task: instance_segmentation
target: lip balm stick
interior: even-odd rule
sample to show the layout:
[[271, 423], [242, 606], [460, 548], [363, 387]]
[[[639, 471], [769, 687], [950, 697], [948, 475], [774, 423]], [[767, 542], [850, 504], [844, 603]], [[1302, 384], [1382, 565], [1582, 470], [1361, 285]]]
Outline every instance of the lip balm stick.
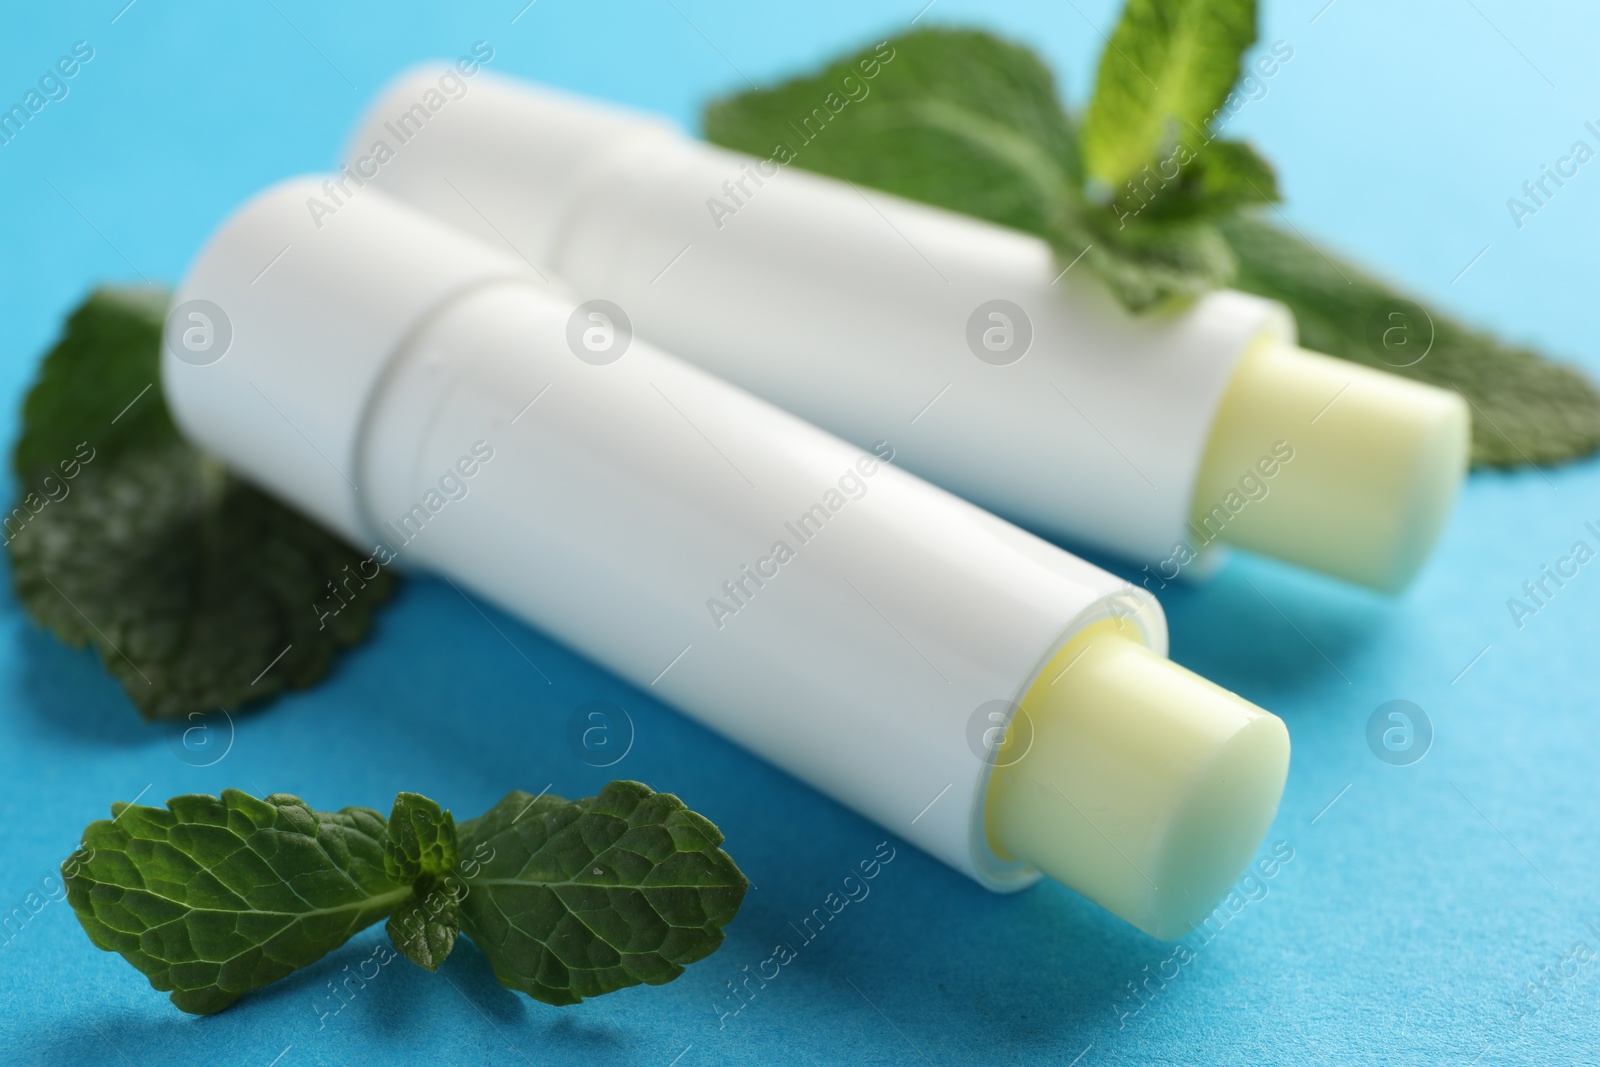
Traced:
[[[928, 483], [637, 339], [627, 338], [542, 286], [524, 265], [369, 188], [319, 225], [305, 209], [321, 182], [302, 178], [261, 193], [221, 227], [192, 265], [169, 322], [161, 373], [173, 417], [192, 440], [273, 493], [373, 551], [373, 565], [400, 564], [450, 577], [996, 891], [1022, 889], [1047, 872], [1156, 936], [1179, 937], [1215, 903], [1251, 856], [1273, 816], [1286, 774], [1289, 742], [1282, 721], [1166, 660], [1164, 616], [1149, 594]], [[192, 314], [205, 314], [229, 340], [201, 361], [184, 349]]]
[[888, 439], [904, 467], [1031, 529], [1147, 564], [1146, 586], [1157, 590], [1212, 542], [1231, 543], [1386, 591], [1403, 587], [1427, 557], [1466, 469], [1469, 420], [1465, 403], [1452, 393], [1298, 349], [1286, 308], [1237, 291], [1215, 291], [1179, 315], [1132, 318], [1083, 269], [1063, 271], [1044, 242], [1016, 231], [804, 172], [804, 134], [760, 160], [691, 140], [661, 120], [482, 73], [454, 100], [441, 95], [438, 69], [423, 67], [397, 80], [380, 96], [354, 134], [337, 187], [320, 196], [330, 213], [346, 193], [369, 182], [566, 280], [580, 298], [605, 298], [621, 306], [640, 335], [861, 446]]

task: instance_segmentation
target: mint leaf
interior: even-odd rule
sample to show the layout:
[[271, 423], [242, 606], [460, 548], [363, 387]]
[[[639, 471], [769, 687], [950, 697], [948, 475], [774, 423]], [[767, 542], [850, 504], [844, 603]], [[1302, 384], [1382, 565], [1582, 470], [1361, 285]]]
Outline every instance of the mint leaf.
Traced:
[[436, 971], [452, 951], [460, 930], [460, 914], [454, 886], [444, 880], [425, 877], [415, 884], [410, 895], [398, 906], [387, 922], [385, 929], [396, 949], [429, 972]]
[[383, 872], [384, 819], [370, 809], [348, 808], [336, 813], [314, 812], [299, 798], [279, 793], [260, 800], [229, 789], [219, 798], [197, 795], [175, 797], [163, 808], [115, 804], [112, 819], [91, 823], [83, 836], [83, 851], [62, 867], [69, 903], [95, 946], [121, 954], [184, 1012], [219, 1012], [243, 993], [266, 985], [321, 957], [388, 912], [409, 894], [410, 888], [396, 884]]
[[1473, 463], [1506, 467], [1559, 462], [1588, 454], [1600, 446], [1600, 392], [1580, 370], [1548, 361], [1531, 348], [1509, 344], [1448, 314], [1427, 307], [1340, 257], [1327, 257], [1322, 251], [1262, 220], [1242, 215], [1222, 225], [1240, 263], [1237, 287], [1285, 302], [1296, 315], [1302, 344], [1316, 350], [1457, 391], [1473, 406]]
[[621, 781], [608, 784], [597, 797], [571, 802], [549, 796], [512, 792], [486, 814], [460, 826], [462, 852], [485, 857], [464, 879], [466, 890], [460, 904], [463, 929], [485, 954], [500, 982], [549, 1004], [565, 1005], [638, 983], [663, 984], [678, 976], [686, 965], [709, 955], [723, 942], [722, 927], [735, 916], [749, 884], [720, 846], [722, 835], [709, 821], [687, 809], [675, 795], [654, 792], [640, 783]]
[[412, 894], [391, 916], [385, 928], [396, 948], [423, 968], [434, 972], [451, 952], [460, 928], [456, 880], [452, 878], [460, 858], [457, 830], [452, 814], [431, 800], [418, 794], [403, 792], [397, 795], [388, 823], [384, 854], [385, 871], [394, 882], [412, 885]]
[[1240, 57], [1256, 38], [1256, 0], [1129, 0], [1101, 58], [1094, 94], [1084, 119], [1083, 151], [1090, 176], [1115, 189], [1182, 142], [1197, 150], [1208, 140], [1210, 120], [1240, 75]]
[[232, 475], [181, 439], [164, 405], [159, 378], [159, 349], [166, 294], [150, 290], [98, 290], [69, 317], [63, 337], [46, 357], [24, 405], [24, 428], [12, 458], [22, 497], [2, 522], [17, 596], [36, 622], [73, 646], [91, 645], [146, 718], [169, 719], [261, 699], [287, 688], [308, 686], [326, 674], [336, 653], [364, 638], [375, 610], [391, 593], [395, 579], [328, 532]]
[[411, 883], [424, 874], [442, 877], [455, 869], [459, 858], [458, 834], [453, 815], [428, 798], [414, 793], [402, 792], [397, 794], [389, 820], [384, 852], [385, 871], [393, 881]]
[[1032, 51], [978, 31], [922, 29], [839, 60], [813, 76], [797, 78], [774, 89], [745, 92], [709, 105], [704, 116], [706, 138], [714, 143], [886, 191], [1039, 234], [1064, 210], [1082, 180], [1075, 128], [1060, 104], [1051, 71]]
[[[61, 461], [73, 455], [87, 435], [93, 437], [94, 460], [115, 458], [133, 443], [174, 438], [177, 433], [161, 397], [157, 359], [170, 293], [154, 287], [95, 290], [69, 317], [62, 337], [39, 366], [38, 378], [23, 402], [23, 432], [13, 452], [13, 469], [22, 488], [39, 492], [43, 478], [65, 476]], [[8, 537], [16, 531], [13, 524], [6, 531]]]

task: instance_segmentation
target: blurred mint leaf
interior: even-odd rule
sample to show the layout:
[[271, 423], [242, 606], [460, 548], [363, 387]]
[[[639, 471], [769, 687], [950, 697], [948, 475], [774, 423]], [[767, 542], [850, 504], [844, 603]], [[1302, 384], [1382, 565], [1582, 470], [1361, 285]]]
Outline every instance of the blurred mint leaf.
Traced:
[[1342, 258], [1329, 255], [1263, 220], [1241, 215], [1222, 224], [1241, 266], [1235, 286], [1286, 303], [1297, 317], [1301, 343], [1312, 349], [1460, 392], [1473, 406], [1473, 464], [1503, 467], [1561, 462], [1600, 449], [1600, 391], [1579, 369], [1549, 361], [1532, 348], [1512, 344], [1421, 303]]
[[1256, 39], [1256, 0], [1127, 0], [1118, 24], [1102, 54], [1093, 95], [1083, 122], [1083, 151], [1089, 175], [1115, 190], [1182, 142], [1197, 151], [1209, 139], [1210, 120], [1240, 76], [1241, 55]]
[[913, 32], [834, 62], [815, 75], [796, 78], [773, 89], [744, 92], [709, 105], [703, 118], [707, 139], [722, 146], [798, 166], [1030, 232], [1043, 233], [1083, 181], [1074, 126], [1060, 104], [1051, 71], [1032, 51], [979, 31], [930, 29]]
[[736, 915], [749, 883], [719, 846], [724, 838], [715, 826], [670, 794], [656, 793], [638, 782], [619, 781], [608, 784], [597, 797], [571, 802], [545, 795], [511, 792], [486, 814], [460, 826], [462, 852], [485, 857], [464, 879], [466, 890], [460, 904], [462, 927], [488, 958], [499, 982], [549, 1004], [566, 1005], [639, 983], [662, 984], [679, 976], [686, 965], [709, 955], [723, 942], [722, 928]]
[[131, 445], [176, 437], [177, 433], [161, 397], [157, 360], [163, 323], [171, 295], [165, 290], [151, 287], [96, 289], [68, 318], [62, 337], [39, 365], [37, 379], [23, 402], [23, 431], [13, 451], [13, 470], [21, 486], [38, 491], [43, 478], [65, 474], [60, 462], [72, 456], [93, 426], [95, 460], [118, 457]]
[[316, 682], [327, 672], [337, 652], [359, 642], [370, 628], [373, 612], [391, 593], [395, 579], [330, 533], [244, 482], [182, 440], [165, 407], [159, 379], [159, 347], [168, 294], [159, 291], [101, 289], [70, 315], [62, 338], [45, 358], [24, 406], [24, 426], [12, 459], [22, 497], [3, 522], [15, 591], [34, 621], [74, 647], [91, 644], [146, 718], [171, 719], [255, 700]]
[[83, 836], [83, 848], [62, 867], [69, 903], [95, 946], [119, 953], [184, 1012], [207, 1014], [222, 1010], [244, 993], [262, 987], [321, 957], [394, 908], [411, 891], [384, 874], [384, 817], [366, 808], [348, 808], [336, 813], [313, 812], [302, 800], [284, 793], [260, 799], [228, 789], [218, 798], [201, 795], [176, 796], [163, 808], [114, 804], [111, 819], [91, 823]]

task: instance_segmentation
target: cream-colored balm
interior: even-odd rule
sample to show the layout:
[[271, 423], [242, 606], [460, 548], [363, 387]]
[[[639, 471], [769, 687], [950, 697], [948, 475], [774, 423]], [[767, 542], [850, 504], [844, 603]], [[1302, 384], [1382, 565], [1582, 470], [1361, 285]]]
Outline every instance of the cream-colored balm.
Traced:
[[1399, 590], [1418, 570], [1442, 527], [1467, 464], [1468, 411], [1458, 395], [1296, 348], [1293, 320], [1281, 305], [1236, 291], [1216, 291], [1176, 315], [1131, 317], [1082, 269], [1064, 269], [1044, 242], [1015, 231], [804, 172], [805, 132], [761, 160], [698, 143], [658, 119], [486, 74], [446, 108], [417, 107], [438, 81], [438, 70], [425, 66], [391, 84], [358, 125], [341, 175], [307, 202], [306, 213], [328, 221], [374, 185], [505, 250], [508, 245], [583, 298], [606, 298], [622, 309], [640, 335], [864, 448], [889, 439], [905, 468], [1040, 533], [1101, 549], [1146, 565], [1143, 583], [1157, 590], [1215, 543], [1236, 545], [1380, 589]]
[[1066, 644], [1030, 687], [992, 758], [994, 767], [987, 795], [986, 829], [993, 847], [1002, 855], [1021, 858], [1158, 937], [1174, 940], [1194, 928], [1222, 897], [1264, 835], [1284, 784], [1288, 739], [1283, 721], [1163, 658], [1110, 622], [1087, 627]]
[[[523, 263], [370, 189], [319, 225], [303, 207], [322, 179], [297, 179], [263, 192], [226, 221], [195, 260], [168, 321], [161, 380], [174, 417], [188, 438], [261, 486], [367, 549], [377, 563], [445, 575], [996, 891], [1020, 890], [1048, 873], [1156, 936], [1176, 937], [1210, 907], [1249, 860], [1275, 813], [1290, 751], [1281, 721], [1168, 661], [1163, 613], [1150, 594], [899, 468], [891, 447], [862, 450], [626, 332], [610, 314], [553, 292]], [[530, 703], [547, 704], [543, 682], [530, 672]], [[211, 324], [196, 350], [195, 315]]]

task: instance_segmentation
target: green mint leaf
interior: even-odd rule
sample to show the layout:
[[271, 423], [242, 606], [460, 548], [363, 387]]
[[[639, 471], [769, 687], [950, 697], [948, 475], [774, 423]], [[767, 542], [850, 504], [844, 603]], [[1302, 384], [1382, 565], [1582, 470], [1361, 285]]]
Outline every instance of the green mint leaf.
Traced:
[[384, 873], [384, 817], [370, 809], [348, 808], [336, 813], [313, 812], [301, 799], [282, 793], [260, 799], [229, 789], [219, 798], [197, 795], [175, 797], [163, 808], [115, 804], [112, 819], [89, 824], [81, 848], [62, 868], [69, 903], [95, 946], [120, 954], [183, 1011], [202, 1015], [222, 1010], [247, 991], [260, 988], [325, 955], [399, 904], [412, 891]]
[[1256, 39], [1256, 0], [1129, 0], [1102, 56], [1093, 96], [1083, 123], [1083, 152], [1090, 176], [1110, 187], [1114, 195], [1149, 163], [1169, 154], [1181, 142], [1202, 153], [1212, 118], [1239, 77], [1242, 54]]
[[980, 31], [927, 29], [914, 32], [839, 60], [813, 76], [797, 78], [774, 89], [745, 92], [709, 105], [703, 120], [708, 141], [1035, 233], [1042, 233], [1081, 184], [1076, 131], [1060, 104], [1051, 72], [1033, 52]]
[[443, 877], [455, 869], [459, 858], [459, 846], [457, 828], [451, 812], [442, 810], [435, 801], [415, 793], [402, 792], [397, 794], [389, 820], [384, 854], [385, 870], [393, 881], [410, 883], [425, 874]]
[[386, 924], [386, 932], [397, 950], [428, 971], [435, 972], [452, 951], [460, 930], [460, 916], [455, 881], [423, 876], [413, 885], [411, 894], [396, 909]]
[[[774, 89], [742, 93], [710, 105], [705, 116], [706, 135], [712, 142], [1046, 237], [1064, 266], [1080, 259], [1129, 308], [1138, 310], [1193, 296], [1227, 282], [1234, 267], [1225, 240], [1200, 223], [1124, 225], [1113, 210], [1086, 201], [1075, 126], [1061, 104], [1050, 69], [1028, 49], [977, 31], [929, 29], [912, 33], [834, 63], [817, 75], [796, 79]], [[1174, 194], [1174, 209], [1187, 202]]]
[[640, 783], [621, 781], [608, 784], [598, 796], [575, 802], [514, 791], [482, 817], [460, 825], [465, 892], [460, 901], [462, 927], [487, 957], [499, 982], [549, 1004], [565, 1005], [638, 983], [661, 984], [676, 978], [687, 965], [712, 953], [723, 940], [722, 927], [735, 916], [749, 883], [719, 846], [723, 838], [715, 826], [670, 794], [656, 793]]
[[[67, 468], [64, 464], [90, 436], [95, 461], [119, 456], [131, 443], [176, 437], [176, 432], [162, 399], [156, 357], [170, 294], [156, 286], [97, 290], [69, 316], [63, 336], [40, 366], [37, 381], [23, 402], [23, 432], [13, 452], [13, 469], [22, 488], [44, 495], [41, 483], [48, 476], [63, 481]], [[7, 538], [17, 530], [14, 522], [6, 528]]]
[[1261, 220], [1242, 215], [1221, 225], [1241, 265], [1235, 286], [1287, 303], [1298, 320], [1301, 341], [1306, 347], [1458, 391], [1473, 407], [1473, 463], [1505, 467], [1558, 462], [1586, 455], [1600, 447], [1600, 392], [1580, 370], [1548, 361], [1530, 348], [1513, 345], [1420, 303], [1363, 270]]
[[17, 596], [36, 622], [73, 646], [91, 644], [145, 717], [170, 720], [260, 699], [290, 687], [306, 687], [326, 674], [336, 653], [364, 638], [375, 610], [392, 592], [393, 577], [324, 529], [233, 476], [180, 438], [165, 407], [159, 379], [159, 349], [166, 294], [147, 290], [99, 290], [69, 317], [63, 337], [46, 357], [25, 403], [23, 431], [13, 457], [22, 497], [2, 522]]

